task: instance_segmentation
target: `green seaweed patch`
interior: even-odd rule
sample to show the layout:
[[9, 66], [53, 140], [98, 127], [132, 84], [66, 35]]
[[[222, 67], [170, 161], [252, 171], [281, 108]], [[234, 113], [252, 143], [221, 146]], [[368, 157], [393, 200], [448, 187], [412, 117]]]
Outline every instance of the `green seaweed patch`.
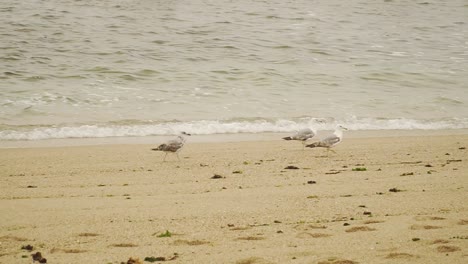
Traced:
[[367, 168], [365, 167], [355, 167], [357, 168], [353, 168], [352, 171], [367, 171]]
[[157, 237], [163, 238], [164, 237], [171, 237], [172, 235], [172, 233], [168, 230], [165, 231], [167, 232], [159, 234]]

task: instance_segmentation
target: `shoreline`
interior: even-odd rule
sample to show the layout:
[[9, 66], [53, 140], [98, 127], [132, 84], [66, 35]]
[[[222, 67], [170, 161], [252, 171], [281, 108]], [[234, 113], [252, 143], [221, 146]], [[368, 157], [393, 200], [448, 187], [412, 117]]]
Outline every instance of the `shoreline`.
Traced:
[[[158, 144], [175, 137], [173, 136], [148, 136], [144, 137], [118, 137], [96, 138], [77, 138], [57, 139], [35, 140], [0, 141], [0, 149], [7, 148], [32, 148], [55, 147], [83, 146], [106, 145], [120, 145], [143, 144]], [[387, 137], [425, 136], [460, 135], [468, 134], [468, 129], [452, 129], [448, 130], [373, 130], [345, 131], [345, 138], [364, 138]], [[239, 142], [252, 141], [268, 141], [281, 140], [282, 137], [289, 135], [293, 133], [278, 133], [274, 132], [266, 133], [249, 133], [229, 134], [195, 135], [188, 138], [189, 143]], [[317, 135], [309, 141], [312, 142], [325, 136], [334, 131], [318, 131]]]

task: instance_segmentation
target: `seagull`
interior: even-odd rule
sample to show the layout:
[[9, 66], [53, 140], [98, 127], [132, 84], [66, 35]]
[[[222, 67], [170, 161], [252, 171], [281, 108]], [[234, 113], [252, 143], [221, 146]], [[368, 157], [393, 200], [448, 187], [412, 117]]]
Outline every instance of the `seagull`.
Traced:
[[[340, 125], [338, 125], [333, 134], [317, 142], [311, 143], [313, 144], [306, 145], [306, 147], [313, 148], [318, 147], [322, 147], [327, 148], [327, 156], [332, 147], [336, 146], [338, 144], [342, 141], [343, 137], [343, 130], [348, 130], [348, 129]], [[335, 154], [336, 152], [332, 150]]]
[[287, 140], [294, 140], [301, 141], [304, 147], [306, 141], [311, 138], [315, 136], [315, 132], [311, 129], [310, 128], [306, 128], [300, 130], [295, 134], [291, 136], [285, 137], [282, 139]]
[[165, 152], [165, 155], [163, 161], [164, 162], [168, 153], [174, 153], [176, 154], [179, 161], [180, 161], [180, 159], [178, 153], [183, 147], [185, 143], [185, 138], [181, 135], [185, 135], [190, 136], [192, 135], [183, 131], [176, 139], [167, 141], [166, 143], [160, 145], [156, 148], [151, 149], [151, 150], [156, 151], [161, 151]]

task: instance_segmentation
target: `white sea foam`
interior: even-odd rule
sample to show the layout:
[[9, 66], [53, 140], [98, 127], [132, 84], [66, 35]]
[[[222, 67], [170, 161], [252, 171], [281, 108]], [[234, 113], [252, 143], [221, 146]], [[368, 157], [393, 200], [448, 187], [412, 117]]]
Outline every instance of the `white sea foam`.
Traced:
[[206, 120], [186, 122], [171, 122], [151, 124], [117, 125], [91, 125], [69, 126], [54, 127], [16, 128], [11, 126], [4, 130], [0, 130], [0, 140], [33, 140], [75, 138], [132, 137], [139, 137], [161, 135], [170, 135], [177, 134], [183, 131], [196, 135], [223, 134], [250, 133], [287, 132], [291, 132], [296, 131], [305, 127], [309, 127], [319, 130], [330, 130], [339, 124], [343, 125], [351, 130], [413, 130], [417, 129], [428, 130], [453, 129], [464, 129], [468, 128], [468, 119], [456, 119], [432, 121], [427, 121], [408, 119], [394, 119], [350, 118], [346, 120], [318, 119], [314, 118], [303, 118], [296, 120], [260, 120], [238, 121], [224, 121]]

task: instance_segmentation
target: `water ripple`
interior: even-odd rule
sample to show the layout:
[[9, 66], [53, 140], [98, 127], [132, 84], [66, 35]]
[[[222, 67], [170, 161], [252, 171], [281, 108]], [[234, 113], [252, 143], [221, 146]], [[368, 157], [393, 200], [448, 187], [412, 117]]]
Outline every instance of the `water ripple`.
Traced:
[[[87, 125], [116, 119], [129, 120], [163, 119], [210, 120], [228, 120], [238, 118], [289, 118], [313, 113], [315, 118], [332, 116], [343, 121], [351, 115], [361, 118], [404, 118], [418, 120], [468, 117], [468, 99], [465, 92], [468, 79], [468, 20], [464, 1], [353, 1], [329, 0], [270, 1], [123, 1], [99, 0], [79, 1], [71, 0], [25, 1], [3, 0], [0, 4], [0, 62], [3, 67], [0, 76], [0, 119], [17, 124], [59, 123], [71, 120]], [[43, 91], [55, 96], [43, 97]], [[35, 112], [24, 111], [30, 105]]]

